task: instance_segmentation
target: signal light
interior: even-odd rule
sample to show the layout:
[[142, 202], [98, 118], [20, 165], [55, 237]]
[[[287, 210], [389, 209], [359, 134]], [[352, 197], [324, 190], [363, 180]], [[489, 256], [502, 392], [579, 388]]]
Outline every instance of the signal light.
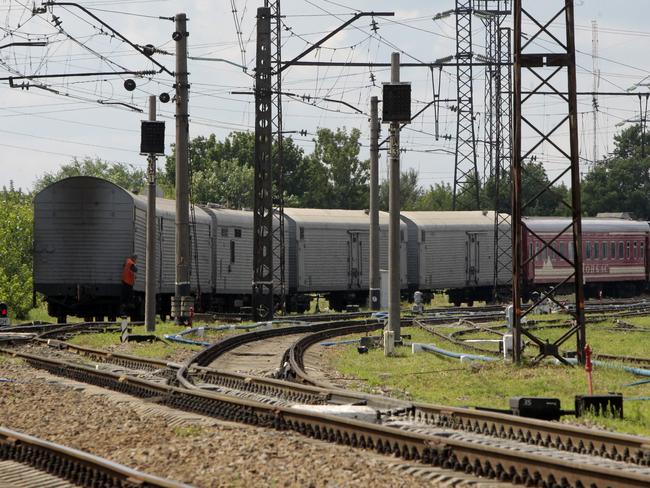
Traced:
[[6, 304], [4, 303], [0, 303], [0, 317], [7, 317], [8, 315], [8, 308]]

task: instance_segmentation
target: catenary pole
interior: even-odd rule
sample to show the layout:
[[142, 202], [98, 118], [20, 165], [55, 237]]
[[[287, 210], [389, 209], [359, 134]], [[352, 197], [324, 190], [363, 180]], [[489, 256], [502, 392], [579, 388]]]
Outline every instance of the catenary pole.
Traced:
[[[400, 122], [390, 122], [390, 164], [389, 187], [389, 286], [389, 330], [393, 332], [396, 342], [400, 339], [400, 238], [400, 171], [399, 138]], [[391, 53], [391, 83], [400, 83], [400, 53]]]
[[[145, 275], [145, 327], [147, 332], [155, 332], [156, 301], [156, 275], [155, 271], [156, 255], [156, 158], [155, 154], [149, 154], [148, 158], [147, 177], [148, 181], [146, 242]], [[149, 114], [148, 121], [156, 121], [156, 96], [149, 96]]]
[[175, 292], [175, 318], [177, 323], [183, 322], [188, 311], [183, 309], [182, 304], [190, 294], [190, 278], [189, 273], [190, 259], [189, 252], [190, 248], [189, 237], [189, 163], [188, 140], [189, 136], [188, 103], [189, 89], [187, 67], [187, 44], [186, 13], [180, 13], [175, 16], [176, 30], [173, 37], [176, 42], [176, 104], [175, 108], [176, 130], [176, 192], [175, 249], [176, 257]]
[[369, 258], [370, 265], [369, 276], [370, 288], [369, 292], [370, 298], [370, 308], [373, 310], [379, 310], [381, 306], [380, 300], [379, 245], [379, 210], [378, 206], [379, 180], [378, 170], [379, 148], [378, 140], [379, 136], [378, 103], [378, 96], [371, 97], [370, 120], [370, 260]]

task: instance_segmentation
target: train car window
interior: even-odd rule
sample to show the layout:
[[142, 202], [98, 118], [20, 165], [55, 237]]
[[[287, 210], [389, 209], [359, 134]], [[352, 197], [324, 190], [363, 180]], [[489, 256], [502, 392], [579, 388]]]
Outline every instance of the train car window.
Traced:
[[426, 241], [426, 233], [423, 229], [421, 232], [421, 241], [424, 242]]
[[529, 258], [532, 257], [533, 253], [533, 243], [531, 243], [533, 242], [529, 243]]
[[610, 251], [610, 259], [615, 259], [616, 257], [616, 246], [615, 242], [611, 242]]
[[560, 245], [560, 253], [563, 255], [561, 256], [566, 256], [566, 247], [567, 247], [565, 242], [561, 242]]
[[221, 229], [221, 233], [222, 237], [228, 237], [229, 232], [227, 227], [222, 227]]
[[591, 245], [590, 241], [586, 241], [585, 248], [585, 257], [589, 259], [590, 257], [591, 259]]
[[568, 252], [569, 260], [573, 260], [574, 258], [574, 247], [571, 243], [569, 246]]
[[404, 231], [402, 230], [400, 230], [400, 242], [404, 242]]
[[242, 230], [240, 229], [236, 229], [235, 228], [234, 233], [235, 238], [241, 238], [242, 234]]
[[599, 243], [595, 241], [594, 246], [593, 253], [593, 257], [594, 259], [598, 259], [599, 257]]
[[633, 244], [633, 256], [636, 260], [638, 257], [638, 247], [637, 241], [634, 241]]
[[603, 242], [601, 246], [601, 258], [603, 259], [607, 259], [607, 255], [608, 247], [606, 242]]
[[624, 257], [624, 244], [621, 240], [619, 243], [618, 252], [618, 257], [619, 259], [623, 259]]
[[629, 259], [630, 257], [630, 241], [626, 241], [626, 256], [625, 254], [626, 259]]
[[235, 241], [230, 240], [230, 263], [235, 263]]
[[535, 242], [535, 252], [536, 260], [539, 261], [540, 261], [541, 257], [539, 254], [539, 242]]

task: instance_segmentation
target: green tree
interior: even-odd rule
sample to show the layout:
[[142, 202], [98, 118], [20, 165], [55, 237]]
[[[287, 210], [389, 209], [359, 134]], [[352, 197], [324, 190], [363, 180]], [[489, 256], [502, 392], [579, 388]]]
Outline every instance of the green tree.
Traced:
[[[223, 141], [217, 140], [214, 134], [207, 137], [200, 136], [191, 140], [189, 145], [190, 163], [192, 171], [193, 188], [195, 200], [200, 203], [214, 202], [237, 207], [253, 207], [254, 147], [254, 134], [249, 132], [233, 132]], [[295, 145], [292, 137], [283, 138], [283, 167], [284, 175], [283, 184], [286, 206], [319, 206], [323, 200], [320, 195], [325, 178], [324, 172], [305, 157], [303, 149]], [[166, 158], [165, 175], [166, 183], [173, 189], [175, 182], [175, 147], [171, 155]], [[278, 146], [274, 145], [272, 153], [272, 174], [274, 182], [274, 195], [277, 195], [280, 182]]]
[[631, 212], [638, 218], [646, 220], [650, 219], [650, 148], [648, 144], [650, 138], [645, 134], [645, 150], [647, 155], [642, 158], [641, 135], [639, 125], [627, 128], [615, 137], [615, 149], [612, 158], [597, 164], [584, 178], [582, 185], [582, 203], [584, 212], [589, 215], [595, 215], [599, 212]]
[[363, 161], [359, 160], [360, 145], [359, 141], [361, 133], [358, 129], [352, 129], [349, 134], [345, 128], [334, 131], [326, 128], [322, 128], [317, 130], [314, 152], [310, 156], [314, 171], [318, 164], [324, 168], [326, 179], [326, 185], [324, 193], [324, 206], [332, 208], [357, 209], [368, 208], [368, 190], [369, 164], [368, 160]]
[[193, 177], [193, 195], [196, 203], [217, 203], [230, 208], [251, 208], [253, 204], [253, 168], [246, 165], [242, 166], [236, 160], [226, 160], [218, 163], [214, 162], [204, 171], [197, 171]]
[[[525, 203], [534, 198], [536, 199], [524, 209], [524, 215], [537, 216], [568, 215], [569, 211], [567, 207], [563, 205], [562, 200], [570, 202], [569, 190], [564, 183], [556, 184], [548, 191], [540, 192], [550, 184], [550, 180], [543, 165], [535, 161], [526, 161], [522, 167], [522, 198]], [[499, 210], [504, 213], [511, 213], [511, 183], [510, 176], [508, 173], [499, 183]], [[495, 209], [495, 203], [496, 183], [494, 177], [489, 177], [481, 189], [481, 203], [482, 209]]]
[[0, 197], [0, 206], [3, 210], [3, 224], [0, 228], [0, 301], [6, 302], [12, 316], [19, 319], [24, 319], [32, 304], [32, 244], [33, 214], [31, 200], [31, 196], [15, 189], [11, 181], [9, 188], [3, 187]]
[[71, 162], [61, 165], [58, 171], [51, 173], [46, 173], [37, 179], [34, 185], [34, 190], [37, 192], [57, 181], [74, 176], [92, 176], [106, 179], [126, 189], [134, 192], [138, 192], [144, 187], [146, 173], [130, 164], [120, 163], [109, 163], [98, 159], [84, 158], [82, 161], [75, 158]]
[[416, 210], [441, 211], [448, 211], [452, 209], [453, 191], [451, 185], [448, 183], [435, 183], [434, 185], [430, 185], [429, 189], [423, 192], [416, 205]]
[[[406, 171], [402, 171], [400, 175], [400, 208], [405, 211], [417, 209], [418, 203], [424, 194], [424, 192], [420, 185], [418, 180], [419, 176], [418, 171], [414, 169], [409, 169]], [[387, 180], [383, 180], [380, 185], [379, 192], [379, 202], [381, 210], [388, 211], [389, 207], [389, 184]]]

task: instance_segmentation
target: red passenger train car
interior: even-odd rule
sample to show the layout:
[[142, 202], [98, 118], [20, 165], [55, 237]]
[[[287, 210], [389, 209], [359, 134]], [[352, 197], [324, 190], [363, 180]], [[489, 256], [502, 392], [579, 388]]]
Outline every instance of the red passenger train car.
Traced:
[[[648, 281], [648, 243], [650, 228], [646, 222], [614, 218], [582, 218], [583, 269], [586, 297], [610, 296], [615, 297], [633, 296], [645, 291]], [[526, 225], [531, 231], [524, 232], [524, 257], [536, 256], [528, 264], [525, 269], [526, 288], [530, 291], [541, 290], [558, 284], [571, 275], [572, 267], [551, 248], [542, 249], [542, 243], [534, 234], [548, 241], [561, 232], [561, 236], [553, 243], [552, 247], [568, 258], [573, 259], [573, 242], [569, 219], [556, 217], [532, 217], [526, 219]], [[573, 279], [571, 277], [564, 286], [568, 290]]]

